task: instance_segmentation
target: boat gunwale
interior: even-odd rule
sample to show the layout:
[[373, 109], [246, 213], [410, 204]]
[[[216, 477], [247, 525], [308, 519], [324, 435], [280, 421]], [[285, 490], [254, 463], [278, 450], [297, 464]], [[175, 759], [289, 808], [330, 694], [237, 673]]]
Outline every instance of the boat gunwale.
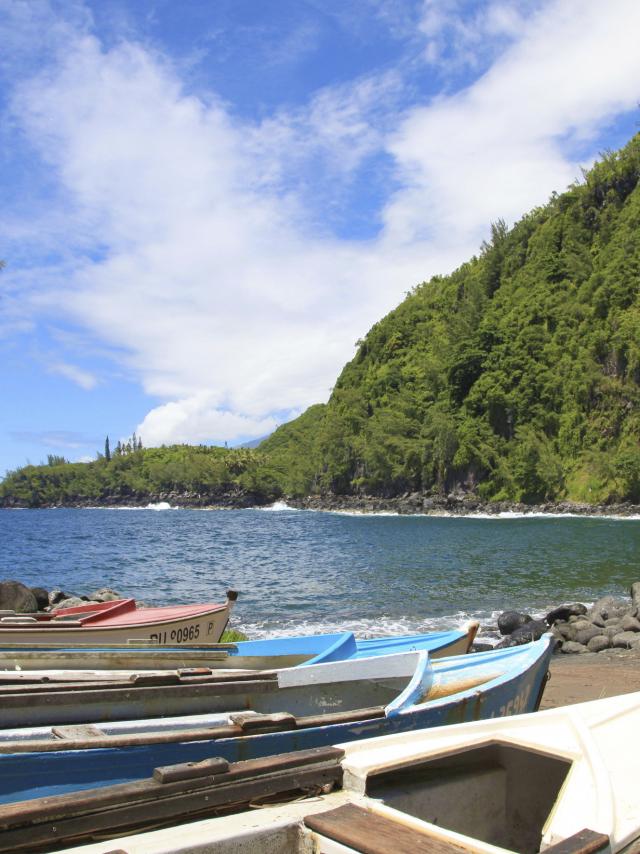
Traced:
[[[91, 632], [120, 632], [140, 629], [146, 631], [158, 627], [163, 627], [204, 618], [210, 615], [219, 613], [230, 609], [231, 601], [220, 604], [216, 604], [199, 613], [140, 623], [133, 622], [114, 625], [101, 625], [93, 624], [71, 625], [67, 624], [62, 620], [58, 623], [50, 621], [20, 624], [0, 624], [0, 647], [2, 647], [1, 639], [4, 631], [15, 632], [50, 632], [54, 633], [65, 631], [86, 635]], [[163, 646], [160, 643], [151, 648]]]

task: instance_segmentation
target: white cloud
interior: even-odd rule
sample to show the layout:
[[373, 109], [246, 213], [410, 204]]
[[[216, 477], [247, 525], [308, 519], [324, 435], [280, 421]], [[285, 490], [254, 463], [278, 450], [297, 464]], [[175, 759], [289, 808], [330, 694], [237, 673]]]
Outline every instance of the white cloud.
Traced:
[[273, 417], [252, 418], [219, 409], [215, 397], [204, 392], [184, 399], [169, 402], [153, 409], [147, 415], [136, 431], [142, 439], [145, 446], [176, 443], [204, 443], [213, 441], [217, 444], [234, 441], [238, 436], [244, 439], [258, 438], [271, 433], [279, 425]]
[[562, 190], [579, 176], [578, 164], [570, 157], [570, 138], [591, 137], [616, 114], [634, 109], [640, 95], [640, 52], [637, 48], [637, 34], [640, 29], [640, 5], [634, 0], [616, 0], [605, 5], [593, 0], [555, 0], [529, 18], [519, 37], [470, 88], [411, 111], [390, 143], [390, 150], [405, 175], [404, 187], [386, 209], [386, 224], [390, 236], [410, 244], [425, 237], [439, 242], [450, 233], [481, 233], [488, 222], [501, 217], [512, 222], [531, 207], [544, 201], [553, 190]]
[[[184, 94], [177, 73], [164, 58], [128, 41], [108, 50], [81, 31], [74, 40], [65, 34], [65, 53], [50, 69], [18, 86], [14, 101], [15, 118], [59, 178], [66, 204], [49, 222], [38, 222], [42, 241], [60, 242], [60, 221], [69, 224], [64, 269], [54, 266], [22, 274], [31, 311], [66, 317], [111, 347], [121, 348], [125, 365], [150, 393], [164, 400], [137, 427], [146, 445], [174, 441], [205, 441], [264, 435], [275, 425], [272, 412], [296, 411], [324, 398], [357, 339], [419, 280], [450, 269], [476, 251], [492, 220], [516, 218], [578, 175], [567, 139], [589, 136], [618, 112], [632, 109], [640, 96], [639, 5], [635, 0], [566, 0], [549, 3], [526, 19], [509, 4], [487, 3], [480, 20], [483, 35], [511, 41], [486, 74], [463, 91], [398, 111], [399, 74], [389, 72], [316, 94], [306, 109], [276, 113], [260, 125], [239, 121], [218, 100]], [[400, 188], [381, 210], [384, 226], [377, 238], [361, 242], [339, 239], [317, 224], [318, 211], [305, 178], [313, 160], [341, 188], [372, 154], [390, 155]], [[468, 20], [455, 21], [456, 6], [450, 6], [448, 21], [425, 17], [425, 35], [437, 41], [453, 18], [459, 34], [473, 42]], [[60, 361], [68, 377], [90, 388], [92, 375]]]
[[70, 364], [59, 361], [50, 363], [47, 369], [49, 373], [60, 375], [70, 380], [85, 390], [91, 390], [97, 385], [98, 381], [96, 377], [87, 371]]

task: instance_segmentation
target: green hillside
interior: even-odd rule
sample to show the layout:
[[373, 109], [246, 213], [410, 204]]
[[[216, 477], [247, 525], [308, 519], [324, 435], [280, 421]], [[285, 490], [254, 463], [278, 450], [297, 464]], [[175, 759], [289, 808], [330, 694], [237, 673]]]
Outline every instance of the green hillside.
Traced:
[[107, 459], [103, 456], [90, 463], [70, 463], [59, 457], [50, 457], [48, 465], [28, 465], [9, 473], [0, 485], [0, 506], [23, 506], [34, 507], [51, 505], [96, 504], [144, 504], [151, 501], [180, 500], [193, 506], [212, 504], [235, 506], [248, 506], [272, 501], [281, 494], [277, 483], [269, 474], [264, 455], [254, 450], [198, 446], [177, 445], [159, 448], [126, 448]]
[[486, 500], [542, 501], [562, 498], [593, 503], [620, 500], [640, 501], [640, 136], [636, 136], [621, 152], [605, 155], [582, 181], [525, 216], [510, 231], [500, 222], [492, 226], [490, 243], [453, 274], [421, 284], [398, 307], [369, 331], [351, 362], [342, 371], [327, 405], [313, 407], [292, 423], [282, 426], [260, 446], [278, 472], [282, 489], [288, 493], [324, 492], [393, 496], [409, 491], [443, 494], [456, 489], [474, 493]]
[[510, 230], [499, 221], [479, 254], [452, 274], [419, 285], [395, 310], [373, 327], [360, 344], [354, 359], [344, 367], [327, 404], [313, 406], [297, 419], [279, 428], [255, 450], [177, 446], [118, 454], [109, 460], [72, 464], [53, 458], [48, 466], [27, 466], [9, 474], [0, 485], [0, 505], [140, 502], [187, 496], [185, 503], [242, 505], [262, 503], [283, 495], [367, 495], [392, 498], [411, 491], [427, 494], [470, 493], [485, 501], [523, 501], [640, 502], [640, 134], [620, 152], [608, 154], [577, 184], [527, 215]]

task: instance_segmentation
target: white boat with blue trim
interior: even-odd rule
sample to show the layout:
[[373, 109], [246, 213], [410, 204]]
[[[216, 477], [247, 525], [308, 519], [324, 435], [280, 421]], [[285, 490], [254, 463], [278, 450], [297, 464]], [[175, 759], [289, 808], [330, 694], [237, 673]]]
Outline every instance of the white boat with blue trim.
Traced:
[[55, 671], [59, 682], [70, 671], [103, 671], [113, 673], [194, 668], [256, 670], [270, 670], [288, 667], [357, 659], [402, 652], [426, 650], [434, 658], [465, 654], [470, 650], [479, 627], [478, 621], [470, 621], [460, 629], [368, 639], [357, 638], [351, 631], [303, 636], [290, 636], [225, 644], [158, 646], [155, 642], [143, 645], [136, 643], [109, 646], [79, 647], [61, 644], [0, 644], [0, 681], [12, 671], [39, 676], [44, 679]]
[[[342, 773], [332, 785], [339, 790], [283, 804], [284, 794], [279, 805], [181, 824], [173, 817], [168, 828], [130, 835], [111, 834], [110, 840], [68, 849], [68, 854], [106, 854], [121, 849], [130, 854], [256, 854], [303, 854], [319, 850], [326, 854], [375, 854], [392, 851], [396, 854], [460, 854], [467, 851], [476, 854], [636, 854], [640, 846], [640, 790], [636, 784], [640, 755], [636, 740], [640, 725], [640, 692], [526, 715], [405, 733], [339, 745]], [[326, 768], [332, 757], [327, 754], [306, 760], [323, 761], [325, 779], [331, 778]], [[35, 830], [33, 825], [21, 831], [23, 841]], [[225, 774], [219, 773], [217, 787], [221, 790]], [[214, 803], [216, 786], [207, 790]], [[235, 767], [230, 765], [228, 777], [234, 776]], [[318, 763], [315, 778], [322, 779]], [[59, 811], [59, 828], [65, 820]]]

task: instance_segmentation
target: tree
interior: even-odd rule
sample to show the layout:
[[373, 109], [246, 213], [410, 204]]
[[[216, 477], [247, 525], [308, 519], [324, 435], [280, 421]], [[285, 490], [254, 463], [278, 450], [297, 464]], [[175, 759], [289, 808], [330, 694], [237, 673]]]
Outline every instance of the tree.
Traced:
[[48, 454], [47, 457], [47, 466], [56, 466], [63, 465], [68, 463], [68, 461], [65, 457], [60, 455]]
[[105, 460], [110, 463], [111, 457], [110, 446], [109, 439], [108, 434], [105, 441]]

